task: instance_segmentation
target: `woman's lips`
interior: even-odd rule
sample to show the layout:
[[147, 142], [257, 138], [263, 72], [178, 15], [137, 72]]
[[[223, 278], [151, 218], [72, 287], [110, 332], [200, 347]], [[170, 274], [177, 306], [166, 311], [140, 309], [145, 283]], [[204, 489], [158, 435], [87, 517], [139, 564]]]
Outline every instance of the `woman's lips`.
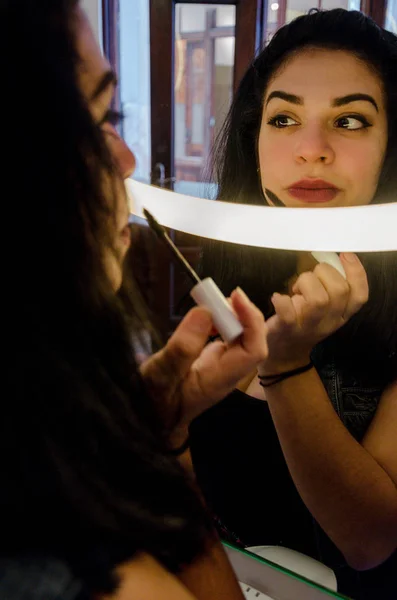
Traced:
[[300, 188], [289, 188], [288, 191], [290, 195], [299, 200], [310, 203], [328, 202], [332, 200], [336, 197], [339, 192], [339, 190], [335, 188], [312, 189]]
[[293, 197], [301, 201], [309, 203], [323, 203], [331, 201], [336, 197], [340, 190], [332, 184], [323, 180], [302, 180], [291, 185], [288, 189], [289, 194]]

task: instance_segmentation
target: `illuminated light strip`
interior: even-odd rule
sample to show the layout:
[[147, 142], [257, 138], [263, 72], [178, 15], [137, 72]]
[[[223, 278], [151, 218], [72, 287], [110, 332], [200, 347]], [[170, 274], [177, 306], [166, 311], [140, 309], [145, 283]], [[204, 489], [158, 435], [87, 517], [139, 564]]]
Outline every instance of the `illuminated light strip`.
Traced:
[[250, 246], [300, 251], [366, 252], [385, 251], [397, 251], [397, 203], [356, 207], [314, 209], [310, 208], [280, 208], [239, 204], [197, 198], [172, 192], [129, 179], [126, 184], [132, 214], [143, 218], [142, 209], [147, 208], [162, 225], [179, 231], [206, 238]]

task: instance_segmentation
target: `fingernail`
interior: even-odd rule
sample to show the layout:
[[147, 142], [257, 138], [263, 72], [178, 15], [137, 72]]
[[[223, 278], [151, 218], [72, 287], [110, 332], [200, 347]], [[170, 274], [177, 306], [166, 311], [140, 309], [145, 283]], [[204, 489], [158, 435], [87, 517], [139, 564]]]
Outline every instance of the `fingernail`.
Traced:
[[239, 287], [238, 288], [237, 286], [236, 291], [240, 296], [243, 300], [250, 303], [251, 302], [249, 298], [245, 292]]
[[348, 262], [353, 263], [357, 261], [357, 257], [356, 254], [352, 253], [343, 253], [342, 255], [344, 259]]

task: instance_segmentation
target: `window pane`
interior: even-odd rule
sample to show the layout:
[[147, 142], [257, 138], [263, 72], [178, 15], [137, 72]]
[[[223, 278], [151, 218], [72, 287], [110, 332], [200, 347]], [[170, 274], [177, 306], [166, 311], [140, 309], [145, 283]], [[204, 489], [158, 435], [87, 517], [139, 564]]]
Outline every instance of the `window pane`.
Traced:
[[348, 9], [351, 10], [355, 10], [360, 11], [361, 9], [361, 0], [349, 0], [349, 4]]
[[174, 168], [176, 179], [175, 190], [182, 192], [200, 196], [208, 194], [208, 186], [203, 183], [207, 178], [206, 172], [208, 165], [210, 151], [214, 140], [223, 124], [232, 99], [235, 44], [234, 32], [235, 22], [235, 5], [210, 5], [177, 3], [175, 13], [174, 129]]
[[229, 5], [231, 6], [218, 6], [216, 9], [216, 27], [228, 26], [235, 27], [235, 6]]
[[319, 2], [315, 0], [287, 0], [286, 21], [287, 23], [291, 21], [295, 18], [303, 14], [307, 14], [310, 9], [319, 7]]
[[121, 109], [125, 116], [121, 126], [122, 134], [126, 142], [136, 155], [137, 167], [134, 177], [148, 182], [150, 175], [150, 44], [149, 21], [149, 0], [119, 0], [119, 33], [120, 55], [120, 87]]
[[385, 28], [394, 33], [397, 34], [397, 0], [388, 0], [387, 7]]
[[326, 0], [322, 0], [322, 9], [328, 9], [341, 8], [349, 10], [360, 10], [360, 0]]
[[265, 39], [268, 43], [278, 28], [291, 21], [297, 17], [308, 13], [309, 9], [318, 8], [329, 10], [336, 8], [342, 8], [350, 10], [360, 10], [361, 0], [287, 0], [285, 14], [283, 14], [282, 7], [283, 3], [269, 0], [268, 4], [267, 21]]

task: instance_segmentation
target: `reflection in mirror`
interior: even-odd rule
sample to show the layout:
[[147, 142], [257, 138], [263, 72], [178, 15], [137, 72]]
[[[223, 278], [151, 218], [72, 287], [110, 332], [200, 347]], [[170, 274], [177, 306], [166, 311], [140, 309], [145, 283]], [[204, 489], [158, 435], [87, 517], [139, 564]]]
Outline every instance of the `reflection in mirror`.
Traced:
[[388, 0], [387, 4], [386, 15], [386, 21], [385, 25], [386, 29], [397, 35], [397, 4], [396, 0]]
[[175, 191], [201, 197], [206, 194], [204, 172], [209, 160], [210, 150], [217, 135], [222, 127], [232, 99], [235, 36], [234, 38], [236, 6], [231, 5], [189, 4], [177, 3], [175, 13], [174, 113], [174, 152], [176, 183]]
[[224, 543], [224, 547], [238, 579], [245, 598], [249, 600], [274, 600], [279, 597], [288, 600], [324, 600], [326, 598], [345, 598], [336, 593], [336, 580], [332, 571], [317, 561], [313, 568], [314, 560], [289, 550], [290, 556], [294, 555], [294, 561], [284, 561], [288, 564], [282, 564], [276, 554], [280, 549], [270, 547], [266, 549], [271, 556], [266, 555], [263, 547], [261, 552], [253, 554], [257, 549], [242, 549], [229, 543]]
[[286, 23], [290, 23], [293, 19], [306, 14], [312, 9], [328, 10], [338, 8], [349, 10], [361, 10], [361, 0], [283, 0], [281, 1], [269, 1], [267, 4], [267, 13], [266, 30], [264, 38], [268, 43], [274, 34], [280, 27]]
[[[283, 546], [319, 560], [335, 572], [339, 591], [355, 598], [395, 598], [397, 587], [397, 467], [396, 463], [397, 389], [397, 264], [396, 252], [360, 254], [359, 258], [341, 255], [350, 284], [346, 286], [336, 272], [324, 265], [317, 266], [309, 254], [270, 250], [213, 242], [203, 243], [202, 274], [212, 276], [227, 295], [239, 284], [268, 318], [270, 359], [248, 378], [228, 398], [196, 420], [191, 427], [191, 450], [199, 481], [218, 520], [221, 535], [247, 546]], [[284, 207], [350, 207], [395, 201], [396, 180], [395, 107], [391, 99], [397, 91], [395, 39], [379, 36], [379, 29], [362, 14], [337, 11], [313, 14], [286, 26], [258, 57], [247, 73], [234, 100], [228, 125], [215, 151], [214, 175], [219, 187], [218, 200], [271, 205], [274, 194]], [[313, 368], [301, 373], [298, 369], [312, 363]]]
[[[397, 444], [397, 257], [395, 252], [371, 253], [341, 257], [348, 276], [348, 285], [330, 268], [315, 263], [308, 254], [205, 241], [176, 233], [176, 238], [189, 261], [204, 276], [212, 276], [226, 295], [239, 284], [268, 318], [270, 360], [254, 372], [231, 395], [195, 420], [191, 427], [191, 450], [197, 477], [222, 538], [242, 547], [283, 547], [319, 561], [335, 572], [339, 592], [358, 600], [392, 600], [397, 594]], [[250, 67], [233, 101], [227, 127], [221, 127], [209, 180], [217, 185], [217, 199], [227, 202], [273, 205], [275, 197], [285, 207], [320, 209], [327, 207], [355, 207], [396, 201], [396, 125], [394, 97], [397, 93], [395, 38], [384, 34], [362, 14], [337, 11], [310, 15], [285, 27], [277, 36], [272, 36], [278, 26], [276, 14], [270, 42]], [[190, 306], [188, 282], [174, 269], [171, 281], [168, 276], [169, 261], [162, 251], [156, 251], [161, 264], [158, 274], [171, 298], [170, 307], [155, 305], [166, 337]], [[179, 157], [209, 158], [201, 152], [198, 125], [203, 122], [200, 110], [195, 112], [196, 128], [192, 139], [186, 125], [187, 103], [180, 101]], [[269, 3], [268, 10], [300, 10], [297, 2]], [[196, 80], [200, 83], [202, 54], [196, 48]], [[199, 196], [198, 188], [180, 186], [180, 191]], [[391, 31], [393, 13], [389, 6], [387, 19]], [[313, 367], [301, 373], [295, 372], [311, 362]], [[345, 3], [342, 8], [357, 8], [353, 2]], [[197, 174], [190, 183], [203, 181]], [[156, 264], [146, 270], [153, 275]], [[189, 181], [186, 170], [181, 177]]]

